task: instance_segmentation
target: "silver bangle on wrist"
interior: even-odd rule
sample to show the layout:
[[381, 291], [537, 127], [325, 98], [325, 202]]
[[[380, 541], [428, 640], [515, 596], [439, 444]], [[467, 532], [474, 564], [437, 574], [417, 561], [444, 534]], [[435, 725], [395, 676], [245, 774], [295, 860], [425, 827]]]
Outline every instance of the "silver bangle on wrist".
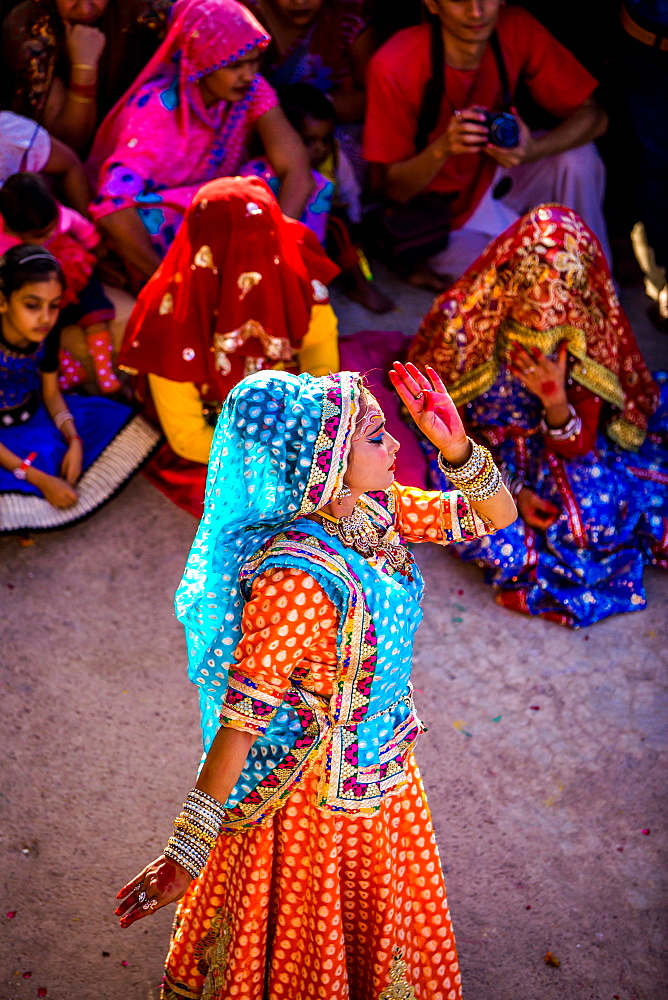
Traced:
[[569, 413], [569, 420], [563, 427], [557, 428], [550, 427], [546, 422], [544, 412], [541, 420], [540, 427], [543, 434], [548, 434], [554, 441], [562, 441], [573, 440], [580, 434], [582, 427], [581, 419], [571, 404], [567, 404]]
[[62, 426], [65, 422], [69, 420], [74, 421], [74, 418], [71, 412], [67, 410], [62, 410], [58, 413], [57, 413], [53, 419], [54, 424], [58, 430], [61, 430]]
[[220, 831], [225, 815], [225, 808], [218, 800], [198, 789], [192, 789], [188, 794], [181, 813], [176, 819], [174, 832], [163, 852], [165, 856], [177, 862], [191, 874], [194, 879], [198, 877], [206, 863]]
[[521, 475], [511, 473], [505, 464], [500, 467], [501, 477], [503, 483], [514, 500], [516, 500], [522, 489], [526, 486], [526, 482]]

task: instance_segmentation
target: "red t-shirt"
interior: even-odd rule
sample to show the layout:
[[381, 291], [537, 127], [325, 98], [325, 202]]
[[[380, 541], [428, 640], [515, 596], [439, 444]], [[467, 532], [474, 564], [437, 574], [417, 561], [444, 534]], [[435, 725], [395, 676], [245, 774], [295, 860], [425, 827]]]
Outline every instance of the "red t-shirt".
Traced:
[[[412, 157], [416, 151], [414, 143], [420, 106], [431, 71], [430, 28], [427, 23], [400, 31], [377, 51], [370, 63], [367, 80], [367, 104], [363, 148], [364, 158], [371, 163], [392, 164]], [[512, 95], [521, 78], [539, 106], [562, 119], [574, 112], [597, 88], [597, 80], [525, 9], [513, 6], [500, 8], [496, 29]], [[446, 65], [444, 96], [439, 121], [429, 138], [430, 142], [445, 131], [453, 112], [475, 104], [491, 109], [502, 110], [502, 88], [492, 48], [488, 45], [476, 70], [458, 70]], [[453, 228], [461, 227], [473, 211], [491, 182], [497, 164], [485, 153], [459, 154], [448, 160], [428, 186], [431, 190], [460, 193], [453, 204]]]

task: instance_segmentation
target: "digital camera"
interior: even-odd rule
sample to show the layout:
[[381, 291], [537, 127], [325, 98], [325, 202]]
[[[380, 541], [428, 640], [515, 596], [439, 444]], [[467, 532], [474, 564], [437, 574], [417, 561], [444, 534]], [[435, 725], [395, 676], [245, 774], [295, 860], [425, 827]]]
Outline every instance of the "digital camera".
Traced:
[[483, 108], [478, 109], [485, 117], [484, 125], [488, 130], [489, 142], [498, 147], [508, 149], [517, 147], [520, 139], [518, 121], [511, 112], [502, 112], [490, 111]]

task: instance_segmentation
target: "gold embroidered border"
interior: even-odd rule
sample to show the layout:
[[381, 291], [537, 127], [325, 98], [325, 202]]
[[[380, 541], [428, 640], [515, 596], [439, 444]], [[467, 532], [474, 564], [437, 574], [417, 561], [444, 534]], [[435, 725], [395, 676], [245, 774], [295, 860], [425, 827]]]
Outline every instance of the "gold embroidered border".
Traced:
[[463, 406], [492, 387], [498, 376], [498, 361], [493, 357], [472, 371], [467, 373], [451, 385], [447, 387], [448, 391], [456, 406]]
[[231, 914], [222, 913], [222, 908], [216, 911], [216, 916], [212, 919], [210, 930], [200, 944], [204, 944], [209, 936], [214, 935], [214, 941], [205, 949], [204, 960], [209, 967], [202, 987], [201, 1000], [214, 1000], [218, 996], [225, 983], [225, 971], [227, 967], [232, 936], [232, 918]]
[[569, 373], [574, 380], [619, 409], [624, 409], [625, 395], [618, 378], [614, 373], [587, 355], [585, 334], [581, 329], [567, 325], [560, 325], [544, 331], [533, 330], [508, 318], [500, 325], [493, 356], [475, 369], [467, 373], [448, 387], [448, 391], [457, 406], [462, 406], [491, 388], [499, 374], [499, 359], [507, 350], [511, 342], [517, 342], [524, 348], [537, 347], [546, 355], [553, 354], [564, 339], [567, 343], [569, 352], [576, 360]]
[[389, 971], [390, 985], [381, 991], [377, 1000], [416, 1000], [416, 994], [414, 988], [407, 979], [407, 966], [403, 958], [403, 949], [399, 948], [395, 948]]
[[167, 971], [165, 975], [165, 980], [160, 993], [160, 1000], [201, 1000], [201, 996], [200, 992], [194, 992], [189, 989], [183, 984], [173, 979]]
[[636, 451], [642, 446], [646, 436], [646, 432], [640, 428], [632, 424], [622, 416], [616, 416], [611, 420], [606, 429], [608, 436], [614, 441], [627, 450]]

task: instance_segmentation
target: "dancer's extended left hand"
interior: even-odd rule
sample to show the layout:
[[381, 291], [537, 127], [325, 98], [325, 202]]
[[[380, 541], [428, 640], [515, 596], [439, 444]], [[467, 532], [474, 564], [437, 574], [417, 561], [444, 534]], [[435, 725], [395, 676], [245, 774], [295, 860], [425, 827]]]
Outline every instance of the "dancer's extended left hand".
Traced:
[[463, 464], [470, 456], [471, 446], [456, 407], [437, 372], [429, 366], [426, 366], [426, 376], [412, 363], [405, 364], [395, 362], [389, 375], [393, 385], [418, 427], [443, 455], [446, 460], [454, 466]]
[[120, 919], [120, 925], [125, 928], [167, 904], [181, 899], [193, 879], [191, 875], [180, 865], [171, 859], [161, 855], [121, 889], [115, 898], [123, 900], [114, 912]]

